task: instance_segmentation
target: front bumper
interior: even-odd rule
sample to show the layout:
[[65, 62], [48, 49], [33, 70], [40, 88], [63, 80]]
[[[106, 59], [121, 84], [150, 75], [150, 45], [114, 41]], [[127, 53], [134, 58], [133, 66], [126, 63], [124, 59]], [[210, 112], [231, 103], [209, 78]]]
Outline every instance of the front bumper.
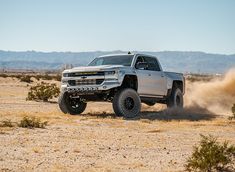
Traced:
[[89, 93], [93, 93], [103, 91], [109, 90], [116, 87], [118, 87], [122, 84], [117, 80], [112, 80], [106, 81], [106, 80], [100, 85], [83, 85], [75, 86], [71, 86], [67, 84], [62, 84], [61, 87], [61, 92], [78, 93], [76, 94], [82, 93], [80, 94]]

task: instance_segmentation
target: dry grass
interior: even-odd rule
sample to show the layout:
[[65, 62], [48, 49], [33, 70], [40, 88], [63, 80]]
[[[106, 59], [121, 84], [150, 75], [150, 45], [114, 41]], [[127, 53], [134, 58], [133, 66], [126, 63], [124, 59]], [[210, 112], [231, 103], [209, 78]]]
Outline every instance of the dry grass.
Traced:
[[0, 127], [14, 127], [14, 125], [11, 120], [7, 119], [8, 120], [4, 120], [0, 122]]
[[48, 125], [48, 122], [47, 121], [41, 122], [41, 119], [40, 118], [32, 117], [25, 116], [18, 124], [19, 127], [26, 128], [32, 128], [30, 129], [35, 128], [46, 128], [44, 127]]

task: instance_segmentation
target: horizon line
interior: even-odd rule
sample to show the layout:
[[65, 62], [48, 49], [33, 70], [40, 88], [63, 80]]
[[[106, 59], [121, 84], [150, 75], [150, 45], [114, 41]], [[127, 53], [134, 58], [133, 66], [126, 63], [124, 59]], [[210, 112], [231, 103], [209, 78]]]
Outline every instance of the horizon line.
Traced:
[[230, 54], [222, 53], [215, 53], [202, 51], [196, 50], [159, 50], [161, 51], [153, 50], [135, 50], [131, 51], [121, 50], [96, 50], [80, 51], [50, 51], [34, 50], [6, 50], [0, 49], [0, 51], [11, 52], [17, 52], [21, 53], [24, 52], [28, 52], [45, 53], [81, 53], [98, 52], [129, 52], [133, 53], [142, 52], [151, 52], [158, 53], [165, 52], [178, 52], [195, 53], [200, 53], [209, 54], [222, 55], [226, 55], [230, 56], [235, 55], [235, 53]]

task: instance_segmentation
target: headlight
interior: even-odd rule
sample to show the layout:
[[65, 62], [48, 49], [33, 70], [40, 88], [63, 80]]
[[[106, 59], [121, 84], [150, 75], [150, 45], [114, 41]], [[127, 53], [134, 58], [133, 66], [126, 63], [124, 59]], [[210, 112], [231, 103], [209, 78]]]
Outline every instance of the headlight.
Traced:
[[105, 75], [115, 75], [116, 72], [114, 71], [105, 71]]
[[63, 77], [69, 77], [69, 73], [63, 73]]
[[125, 73], [125, 71], [120, 70], [119, 72], [119, 76], [123, 76]]
[[68, 82], [68, 80], [62, 80], [64, 79], [61, 80], [62, 84], [67, 84]]

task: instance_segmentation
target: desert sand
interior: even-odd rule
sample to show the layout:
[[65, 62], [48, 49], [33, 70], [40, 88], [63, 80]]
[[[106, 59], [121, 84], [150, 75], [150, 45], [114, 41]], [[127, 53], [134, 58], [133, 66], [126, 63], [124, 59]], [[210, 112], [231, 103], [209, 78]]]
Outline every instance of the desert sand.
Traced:
[[48, 126], [44, 129], [29, 129], [17, 127], [0, 127], [0, 171], [183, 171], [186, 160], [191, 154], [194, 145], [198, 144], [200, 138], [200, 134], [217, 136], [220, 141], [228, 140], [230, 143], [235, 144], [235, 122], [229, 121], [226, 114], [214, 114], [202, 108], [187, 108], [182, 112], [177, 112], [169, 110], [165, 110], [166, 107], [158, 104], [152, 107], [147, 106], [143, 104], [140, 118], [131, 120], [126, 120], [120, 117], [115, 117], [110, 103], [98, 102], [89, 102], [86, 110], [82, 115], [76, 116], [61, 113], [56, 103], [56, 99], [49, 103], [30, 101], [26, 101], [27, 93], [31, 84], [21, 82], [17, 79], [7, 78], [0, 78], [0, 121], [9, 119], [13, 122], [18, 122], [25, 116], [30, 116], [40, 117], [42, 121], [48, 121]]

